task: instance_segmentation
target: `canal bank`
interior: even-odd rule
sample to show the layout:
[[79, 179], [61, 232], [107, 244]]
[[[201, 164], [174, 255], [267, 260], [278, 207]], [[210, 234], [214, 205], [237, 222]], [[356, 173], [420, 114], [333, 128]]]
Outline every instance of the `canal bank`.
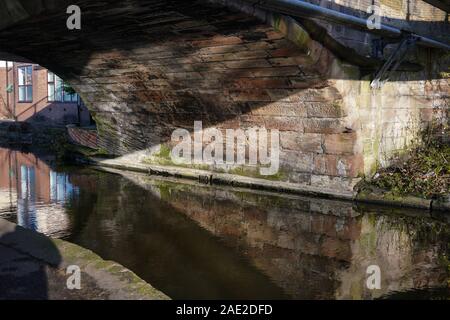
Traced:
[[[0, 299], [44, 299], [61, 300], [96, 299], [127, 300], [131, 299], [146, 300], [165, 300], [169, 298], [141, 279], [135, 274], [121, 265], [112, 261], [106, 261], [91, 251], [63, 240], [51, 238], [31, 230], [26, 229], [0, 218]], [[77, 284], [75, 277], [78, 267], [80, 271], [80, 288], [69, 289], [68, 286]]]
[[404, 208], [423, 209], [421, 210], [450, 212], [450, 196], [446, 198], [441, 198], [437, 200], [430, 199], [426, 199], [412, 195], [397, 195], [391, 192], [377, 188], [373, 186], [366, 186], [358, 190], [349, 191], [345, 190], [336, 190], [292, 183], [280, 181], [273, 181], [251, 177], [225, 173], [219, 173], [203, 170], [194, 169], [182, 167], [164, 166], [144, 163], [136, 158], [132, 159], [124, 157], [113, 159], [109, 159], [94, 157], [90, 157], [77, 160], [81, 163], [88, 164], [97, 167], [102, 167], [144, 173], [151, 175], [157, 175], [167, 177], [184, 178], [198, 181], [205, 184], [218, 185], [225, 185], [260, 190], [273, 191], [282, 193], [295, 194], [322, 198], [342, 200], [357, 203], [366, 203]]
[[[304, 183], [285, 182], [281, 180], [256, 176], [245, 171], [233, 173], [229, 173], [211, 170], [207, 168], [192, 168], [186, 166], [154, 163], [148, 159], [148, 154], [145, 150], [122, 156], [113, 157], [97, 145], [97, 131], [92, 127], [84, 128], [73, 126], [67, 126], [67, 128], [35, 128], [27, 136], [23, 132], [31, 131], [26, 124], [20, 124], [21, 132], [17, 137], [15, 131], [3, 135], [3, 139], [0, 144], [10, 146], [11, 144], [21, 149], [28, 146], [23, 142], [25, 138], [33, 141], [33, 145], [45, 153], [49, 152], [55, 154], [58, 162], [75, 162], [80, 164], [138, 172], [166, 177], [171, 177], [195, 180], [205, 184], [220, 185], [278, 192], [283, 193], [349, 201], [356, 203], [364, 203], [401, 208], [409, 208], [440, 212], [450, 212], [450, 194], [440, 194], [439, 198], [427, 197], [406, 192], [401, 193], [393, 190], [395, 186], [387, 188], [381, 188], [370, 180], [362, 179], [351, 189], [342, 188], [325, 183], [321, 186], [315, 186]], [[436, 154], [444, 159], [445, 166], [448, 165], [445, 154]]]

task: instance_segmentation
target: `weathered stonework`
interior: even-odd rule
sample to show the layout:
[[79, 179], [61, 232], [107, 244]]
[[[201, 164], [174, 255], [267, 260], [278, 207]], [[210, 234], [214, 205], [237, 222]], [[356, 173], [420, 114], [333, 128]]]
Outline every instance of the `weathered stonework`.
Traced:
[[[145, 161], [160, 164], [172, 164], [167, 152], [172, 146], [170, 139], [174, 129], [183, 128], [193, 131], [194, 121], [203, 121], [203, 128], [244, 129], [256, 126], [281, 130], [281, 168], [279, 174], [267, 178], [296, 183], [350, 190], [363, 174], [370, 175], [377, 165], [387, 165], [395, 154], [408, 147], [426, 123], [442, 118], [437, 111], [444, 109], [449, 93], [448, 80], [436, 76], [445, 60], [438, 61], [420, 73], [400, 73], [380, 90], [375, 91], [369, 88], [369, 77], [362, 74], [358, 68], [336, 59], [330, 51], [312, 39], [299, 22], [291, 18], [255, 9], [243, 1], [226, 1], [227, 8], [223, 7], [224, 2], [170, 0], [163, 3], [155, 1], [131, 4], [106, 1], [102, 4], [73, 0], [84, 10], [82, 31], [68, 32], [65, 26], [65, 11], [55, 13], [51, 19], [35, 20], [31, 18], [0, 32], [0, 41], [5, 44], [3, 50], [25, 57], [50, 69], [71, 83], [85, 101], [97, 122], [100, 146], [112, 153], [127, 156], [130, 161]], [[257, 176], [258, 168], [204, 166], [205, 169]], [[431, 58], [421, 51], [418, 57], [425, 65]], [[55, 50], [49, 55], [49, 45]], [[36, 30], [35, 23], [39, 23], [40, 29]]]
[[98, 144], [98, 136], [97, 131], [93, 128], [85, 128], [77, 127], [73, 125], [69, 125], [68, 127], [67, 125], [67, 130], [70, 140], [74, 143], [79, 145], [88, 147], [93, 149], [97, 149], [99, 147]]

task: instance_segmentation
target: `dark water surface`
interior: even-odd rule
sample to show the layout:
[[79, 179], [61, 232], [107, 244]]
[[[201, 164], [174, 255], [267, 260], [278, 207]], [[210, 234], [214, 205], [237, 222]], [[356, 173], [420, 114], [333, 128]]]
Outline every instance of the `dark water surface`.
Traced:
[[[448, 279], [448, 254], [450, 234], [448, 215], [432, 216], [427, 212], [399, 211], [388, 208], [357, 208], [350, 203], [328, 200], [207, 186], [194, 183], [155, 178], [133, 173], [107, 173], [91, 169], [71, 167], [52, 169], [52, 158], [0, 148], [0, 216], [28, 228], [70, 241], [92, 250], [105, 259], [117, 261], [174, 299], [267, 299], [360, 299], [385, 298], [437, 298], [450, 296], [446, 288]], [[369, 276], [366, 272], [369, 265], [379, 266], [381, 273], [381, 290], [368, 290], [366, 283]]]

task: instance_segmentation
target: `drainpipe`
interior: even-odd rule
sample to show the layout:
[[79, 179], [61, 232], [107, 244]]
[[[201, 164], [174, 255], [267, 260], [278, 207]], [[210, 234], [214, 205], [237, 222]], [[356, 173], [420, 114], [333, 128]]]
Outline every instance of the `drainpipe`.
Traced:
[[367, 20], [365, 19], [346, 14], [316, 5], [300, 0], [263, 0], [259, 1], [252, 1], [256, 7], [259, 7], [263, 9], [301, 18], [315, 18], [331, 22], [350, 25], [355, 28], [371, 33], [389, 36], [395, 38], [400, 38], [405, 34], [409, 34], [417, 39], [417, 44], [422, 46], [442, 49], [445, 50], [450, 50], [450, 45], [435, 40], [427, 37], [422, 36], [384, 24], [381, 24], [379, 29], [369, 29], [367, 26]]
[[9, 63], [10, 62], [6, 61], [6, 69], [5, 67], [6, 73], [6, 108], [8, 112], [10, 112], [9, 105], [9, 94], [8, 90], [9, 84]]
[[77, 112], [78, 122], [78, 126], [80, 127], [82, 126], [81, 121], [81, 109], [80, 111], [81, 105], [81, 99], [79, 95], [77, 93]]
[[15, 122], [17, 122], [16, 111], [16, 89], [15, 72], [15, 62], [12, 62], [12, 75], [13, 93], [13, 117]]
[[9, 193], [10, 205], [10, 209], [11, 211], [13, 207], [12, 200], [12, 173], [11, 156], [11, 150], [8, 150], [8, 166], [9, 188]]

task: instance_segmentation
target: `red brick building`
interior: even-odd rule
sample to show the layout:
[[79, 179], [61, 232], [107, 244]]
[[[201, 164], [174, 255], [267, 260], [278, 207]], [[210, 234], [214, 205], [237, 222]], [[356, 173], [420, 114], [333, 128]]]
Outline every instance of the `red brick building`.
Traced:
[[92, 121], [88, 110], [76, 92], [72, 94], [62, 79], [50, 71], [36, 64], [7, 62], [0, 61], [0, 120], [10, 119], [25, 122], [31, 122], [35, 124], [58, 125], [76, 124], [85, 125], [90, 125]]

